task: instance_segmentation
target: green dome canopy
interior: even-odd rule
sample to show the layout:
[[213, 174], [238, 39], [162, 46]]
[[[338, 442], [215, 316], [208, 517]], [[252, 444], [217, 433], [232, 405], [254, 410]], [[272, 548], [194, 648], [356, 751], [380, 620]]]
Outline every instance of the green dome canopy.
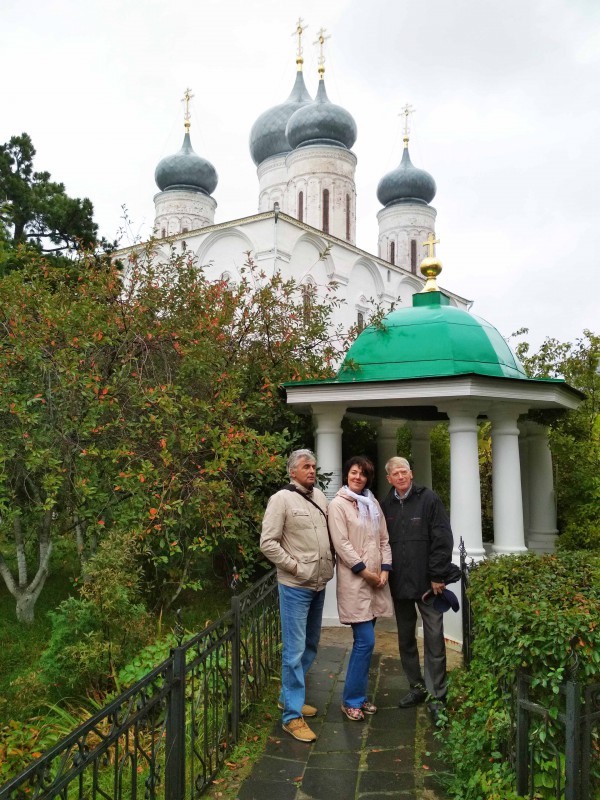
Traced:
[[487, 322], [463, 310], [450, 306], [448, 298], [439, 291], [413, 295], [413, 307], [393, 310], [380, 323], [366, 327], [350, 348], [337, 375], [337, 382], [358, 382], [415, 379], [473, 374], [495, 377], [529, 379], [522, 366], [498, 331]]

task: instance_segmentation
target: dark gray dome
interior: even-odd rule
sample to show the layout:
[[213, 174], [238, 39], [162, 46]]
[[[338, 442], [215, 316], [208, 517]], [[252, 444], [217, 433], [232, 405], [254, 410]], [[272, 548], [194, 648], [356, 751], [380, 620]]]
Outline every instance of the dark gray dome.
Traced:
[[343, 147], [349, 150], [356, 141], [357, 133], [356, 123], [350, 113], [343, 108], [330, 102], [327, 96], [323, 79], [320, 79], [316, 100], [296, 111], [289, 119], [286, 130], [287, 140], [293, 149], [307, 145], [320, 144]]
[[428, 204], [432, 201], [436, 193], [436, 185], [432, 176], [427, 172], [413, 166], [409, 156], [408, 147], [405, 147], [400, 165], [382, 178], [377, 188], [377, 197], [385, 207], [404, 202], [414, 202]]
[[155, 171], [155, 181], [159, 188], [164, 191], [171, 189], [184, 189], [201, 192], [210, 196], [218, 184], [218, 177], [215, 169], [210, 162], [196, 154], [192, 147], [189, 132], [186, 132], [181, 149], [178, 153], [167, 156], [160, 161]]
[[255, 122], [250, 133], [249, 143], [252, 159], [257, 166], [269, 157], [288, 152], [292, 149], [289, 144], [285, 134], [287, 122], [294, 112], [312, 101], [304, 82], [303, 73], [299, 70], [291, 93], [285, 102], [275, 106], [262, 113]]

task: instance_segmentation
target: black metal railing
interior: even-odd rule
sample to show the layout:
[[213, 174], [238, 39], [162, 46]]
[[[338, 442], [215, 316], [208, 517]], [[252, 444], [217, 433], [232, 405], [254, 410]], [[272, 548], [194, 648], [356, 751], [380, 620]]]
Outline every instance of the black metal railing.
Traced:
[[202, 794], [224, 763], [239, 734], [240, 721], [280, 666], [280, 633], [276, 574], [274, 570], [243, 593], [233, 597], [231, 611], [184, 644], [180, 640], [168, 659], [41, 756], [20, 774], [0, 788], [0, 800], [49, 800], [53, 798], [87, 800], [177, 800]]
[[562, 800], [596, 800], [600, 795], [600, 683], [584, 685], [575, 680], [567, 680], [559, 687], [560, 707], [558, 713], [531, 699], [530, 694], [533, 679], [525, 674], [520, 674], [517, 681], [516, 756], [517, 792], [525, 797], [534, 798], [540, 797], [540, 791], [545, 789], [548, 796]]
[[468, 590], [470, 587], [470, 572], [477, 567], [477, 562], [471, 557], [469, 557], [462, 536], [459, 543], [459, 547], [461, 578], [461, 605], [462, 619], [463, 641], [463, 661], [465, 668], [469, 667], [472, 657], [473, 629], [473, 619], [471, 606], [468, 595]]

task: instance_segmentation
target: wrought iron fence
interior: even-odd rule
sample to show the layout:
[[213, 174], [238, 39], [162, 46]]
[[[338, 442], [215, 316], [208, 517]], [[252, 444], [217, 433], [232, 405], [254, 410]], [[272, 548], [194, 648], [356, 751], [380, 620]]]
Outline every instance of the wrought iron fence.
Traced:
[[202, 794], [226, 760], [232, 744], [237, 740], [241, 718], [280, 666], [280, 636], [276, 574], [274, 570], [242, 594], [233, 597], [231, 611], [184, 644], [180, 640], [168, 659], [45, 753], [20, 774], [0, 788], [0, 800], [49, 800], [53, 798], [87, 800], [177, 800]]
[[516, 757], [517, 793], [530, 798], [554, 797], [558, 800], [597, 800], [600, 796], [600, 683], [584, 685], [575, 680], [568, 680], [559, 688], [561, 707], [558, 713], [531, 699], [532, 677], [521, 673], [517, 681]]
[[474, 559], [469, 557], [462, 536], [459, 543], [459, 547], [461, 578], [461, 599], [463, 642], [463, 661], [464, 665], [468, 670], [472, 657], [473, 629], [473, 619], [471, 606], [468, 595], [468, 590], [470, 586], [470, 572], [478, 566]]

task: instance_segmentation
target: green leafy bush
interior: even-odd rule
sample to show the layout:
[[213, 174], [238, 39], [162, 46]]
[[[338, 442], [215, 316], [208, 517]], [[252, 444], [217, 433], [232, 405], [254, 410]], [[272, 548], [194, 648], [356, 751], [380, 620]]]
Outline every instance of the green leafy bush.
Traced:
[[550, 709], [548, 726], [532, 724], [531, 734], [537, 738], [536, 797], [544, 798], [553, 796], [548, 786], [555, 761], [550, 756], [553, 746], [564, 752], [561, 728], [556, 722], [560, 706], [560, 686], [570, 675], [583, 684], [598, 681], [600, 673], [600, 555], [578, 552], [543, 556], [530, 553], [516, 556], [504, 556], [482, 562], [472, 573], [470, 596], [474, 621], [473, 659], [469, 670], [458, 670], [451, 673], [449, 695], [449, 723], [442, 739], [445, 755], [454, 770], [450, 789], [457, 800], [506, 800], [514, 797], [515, 775], [510, 756], [515, 752], [514, 690], [517, 673], [521, 670], [532, 677], [530, 698]]
[[95, 556], [90, 560], [86, 574], [81, 584], [79, 597], [71, 597], [61, 603], [55, 611], [49, 612], [52, 628], [50, 641], [40, 660], [40, 666], [45, 680], [56, 687], [61, 694], [67, 691], [83, 692], [88, 688], [119, 691], [118, 669], [142, 646], [147, 643], [152, 628], [140, 595], [140, 571], [137, 561], [137, 546], [131, 535], [113, 528], [101, 543]]

